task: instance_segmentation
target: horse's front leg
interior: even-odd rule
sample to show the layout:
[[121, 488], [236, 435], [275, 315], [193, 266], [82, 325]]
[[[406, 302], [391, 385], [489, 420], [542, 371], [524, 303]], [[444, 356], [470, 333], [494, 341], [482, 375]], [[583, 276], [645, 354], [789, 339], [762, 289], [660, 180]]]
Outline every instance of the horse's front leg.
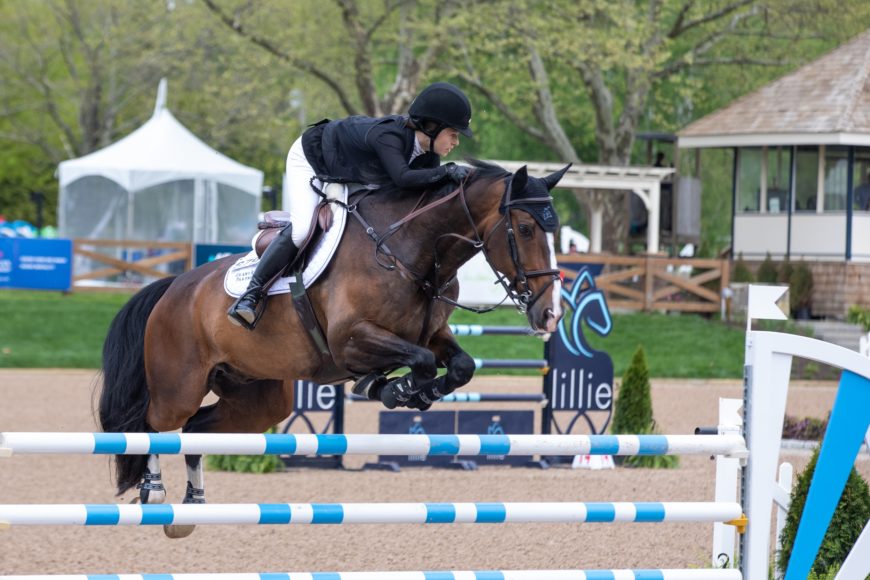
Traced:
[[468, 383], [471, 379], [476, 369], [474, 359], [461, 348], [446, 323], [433, 335], [428, 344], [429, 349], [433, 352], [440, 366], [446, 367], [446, 373], [432, 381], [412, 397], [407, 406], [426, 411], [434, 402]]
[[[366, 392], [360, 393], [373, 399], [379, 399], [389, 408], [406, 405], [411, 398], [435, 379], [437, 372], [436, 356], [429, 350], [412, 343], [369, 321], [362, 321], [353, 324], [345, 340], [337, 341], [331, 339], [330, 342], [339, 342], [344, 345], [340, 353], [336, 353], [336, 359], [352, 372], [361, 375], [367, 375], [358, 384]], [[383, 379], [381, 375], [384, 371], [408, 366], [412, 371], [405, 376], [390, 380]]]

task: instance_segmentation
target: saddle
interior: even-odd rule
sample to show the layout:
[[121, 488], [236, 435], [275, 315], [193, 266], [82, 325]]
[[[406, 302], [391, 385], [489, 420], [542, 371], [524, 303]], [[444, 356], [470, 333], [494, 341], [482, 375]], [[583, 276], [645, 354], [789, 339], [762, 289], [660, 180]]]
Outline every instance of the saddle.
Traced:
[[[290, 213], [282, 210], [273, 210], [265, 213], [263, 221], [258, 222], [257, 229], [263, 231], [257, 238], [253, 248], [258, 258], [262, 256], [266, 249], [281, 230], [290, 224]], [[303, 242], [299, 249], [298, 256], [303, 256], [316, 240], [331, 227], [334, 220], [334, 215], [328, 201], [324, 200], [316, 206], [308, 236]]]

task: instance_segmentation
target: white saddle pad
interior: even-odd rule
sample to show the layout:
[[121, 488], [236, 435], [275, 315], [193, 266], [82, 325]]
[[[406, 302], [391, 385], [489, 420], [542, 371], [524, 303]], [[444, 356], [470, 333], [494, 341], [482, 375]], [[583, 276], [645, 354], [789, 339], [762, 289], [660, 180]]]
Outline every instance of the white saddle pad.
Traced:
[[[316, 281], [326, 268], [338, 247], [346, 225], [347, 211], [343, 206], [334, 203], [329, 205], [334, 215], [334, 219], [330, 229], [320, 237], [309, 254], [308, 263], [303, 273], [303, 284], [307, 288]], [[224, 280], [224, 288], [227, 294], [233, 297], [238, 297], [246, 290], [251, 277], [259, 261], [254, 250], [245, 255], [229, 268]], [[347, 203], [347, 187], [342, 184], [329, 184], [324, 190], [328, 197]], [[290, 282], [295, 282], [295, 276], [279, 278], [268, 291], [268, 295], [290, 293]], [[252, 247], [256, 241], [256, 235]]]

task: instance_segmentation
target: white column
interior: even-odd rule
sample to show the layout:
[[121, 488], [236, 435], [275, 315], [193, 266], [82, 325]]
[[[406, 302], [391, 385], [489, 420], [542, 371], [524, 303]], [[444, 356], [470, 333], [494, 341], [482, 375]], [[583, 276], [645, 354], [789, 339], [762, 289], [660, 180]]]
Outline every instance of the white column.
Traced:
[[602, 249], [603, 223], [603, 210], [595, 207], [590, 207], [590, 253], [600, 253]]
[[648, 215], [647, 238], [647, 251], [650, 255], [659, 253], [660, 205], [660, 183], [656, 181], [650, 185], [648, 192], [648, 200], [647, 207]]

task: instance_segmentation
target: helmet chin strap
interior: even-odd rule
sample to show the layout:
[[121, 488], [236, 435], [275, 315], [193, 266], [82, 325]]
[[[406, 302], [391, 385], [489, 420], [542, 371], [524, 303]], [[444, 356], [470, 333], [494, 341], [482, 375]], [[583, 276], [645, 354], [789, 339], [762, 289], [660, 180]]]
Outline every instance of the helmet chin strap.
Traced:
[[431, 131], [427, 131], [423, 128], [419, 129], [429, 138], [429, 145], [428, 152], [434, 152], [434, 147], [435, 141], [440, 132], [447, 128], [447, 125], [442, 123], [437, 126], [435, 130]]

